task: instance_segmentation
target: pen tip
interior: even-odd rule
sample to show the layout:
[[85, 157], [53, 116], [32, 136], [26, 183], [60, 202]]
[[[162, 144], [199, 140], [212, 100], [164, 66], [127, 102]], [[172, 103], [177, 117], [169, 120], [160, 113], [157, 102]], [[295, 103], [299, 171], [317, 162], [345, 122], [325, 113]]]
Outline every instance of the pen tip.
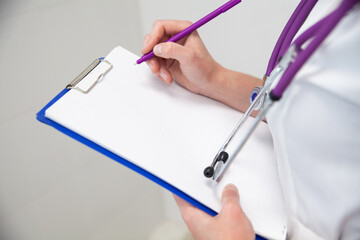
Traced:
[[134, 65], [137, 65], [137, 62], [135, 62]]

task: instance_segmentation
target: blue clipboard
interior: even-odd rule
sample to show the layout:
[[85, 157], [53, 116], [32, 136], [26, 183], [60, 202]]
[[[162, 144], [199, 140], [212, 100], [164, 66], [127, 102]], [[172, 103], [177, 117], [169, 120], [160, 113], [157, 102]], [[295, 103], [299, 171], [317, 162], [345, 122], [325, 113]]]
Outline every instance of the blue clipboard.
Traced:
[[[71, 89], [70, 84], [58, 94], [36, 114], [37, 120], [43, 123], [53, 127], [57, 130], [72, 138], [97, 151], [134, 171], [154, 182], [187, 201], [196, 207], [202, 210], [212, 216], [218, 215], [217, 212], [207, 207], [185, 193], [154, 175], [121, 157], [91, 141], [88, 139], [61, 125], [50, 119], [45, 116], [45, 111], [49, 108], [62, 97]], [[83, 78], [103, 60], [102, 58], [97, 59], [97, 64], [92, 63], [89, 67], [82, 72], [73, 82], [77, 82]], [[256, 235], [256, 239], [261, 240], [267, 240], [260, 236]]]

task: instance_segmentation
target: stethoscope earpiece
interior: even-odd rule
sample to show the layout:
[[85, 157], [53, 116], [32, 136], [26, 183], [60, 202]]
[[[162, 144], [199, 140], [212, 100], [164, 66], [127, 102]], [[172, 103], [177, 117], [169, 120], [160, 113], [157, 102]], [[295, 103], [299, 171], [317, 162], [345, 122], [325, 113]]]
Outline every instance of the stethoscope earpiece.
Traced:
[[229, 154], [225, 151], [221, 151], [216, 159], [216, 160], [212, 165], [205, 168], [204, 172], [203, 172], [205, 177], [210, 178], [214, 176], [216, 164], [219, 162], [223, 162], [221, 163], [225, 164], [229, 157]]
[[211, 178], [214, 174], [214, 168], [212, 166], [208, 166], [210, 167], [205, 168], [204, 172], [204, 176], [208, 178]]
[[217, 161], [223, 161], [221, 162], [226, 163], [227, 159], [229, 158], [229, 154], [227, 152], [223, 151], [219, 154]]

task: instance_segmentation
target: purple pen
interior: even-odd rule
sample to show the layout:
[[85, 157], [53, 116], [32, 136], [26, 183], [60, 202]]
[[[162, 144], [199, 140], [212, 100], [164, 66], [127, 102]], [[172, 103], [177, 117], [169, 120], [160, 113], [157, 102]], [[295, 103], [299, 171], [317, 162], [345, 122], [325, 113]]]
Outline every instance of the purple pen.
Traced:
[[[241, 0], [230, 0], [230, 1], [226, 3], [214, 11], [207, 15], [190, 26], [172, 37], [165, 42], [176, 42], [195, 31], [196, 30], [216, 17], [230, 9], [235, 6], [241, 2]], [[144, 55], [139, 59], [135, 62], [139, 64], [152, 58], [154, 55], [153, 51], [150, 51], [150, 52]]]

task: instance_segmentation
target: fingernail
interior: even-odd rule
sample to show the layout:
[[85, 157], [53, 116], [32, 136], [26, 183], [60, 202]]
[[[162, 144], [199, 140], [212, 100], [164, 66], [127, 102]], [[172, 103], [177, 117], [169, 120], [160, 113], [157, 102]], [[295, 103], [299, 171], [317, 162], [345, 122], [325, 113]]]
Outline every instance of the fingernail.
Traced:
[[237, 187], [233, 184], [228, 184], [228, 186], [227, 184], [225, 188], [236, 192], [238, 193], [238, 191]]
[[159, 44], [155, 46], [153, 50], [155, 55], [160, 55], [161, 53], [161, 45]]

